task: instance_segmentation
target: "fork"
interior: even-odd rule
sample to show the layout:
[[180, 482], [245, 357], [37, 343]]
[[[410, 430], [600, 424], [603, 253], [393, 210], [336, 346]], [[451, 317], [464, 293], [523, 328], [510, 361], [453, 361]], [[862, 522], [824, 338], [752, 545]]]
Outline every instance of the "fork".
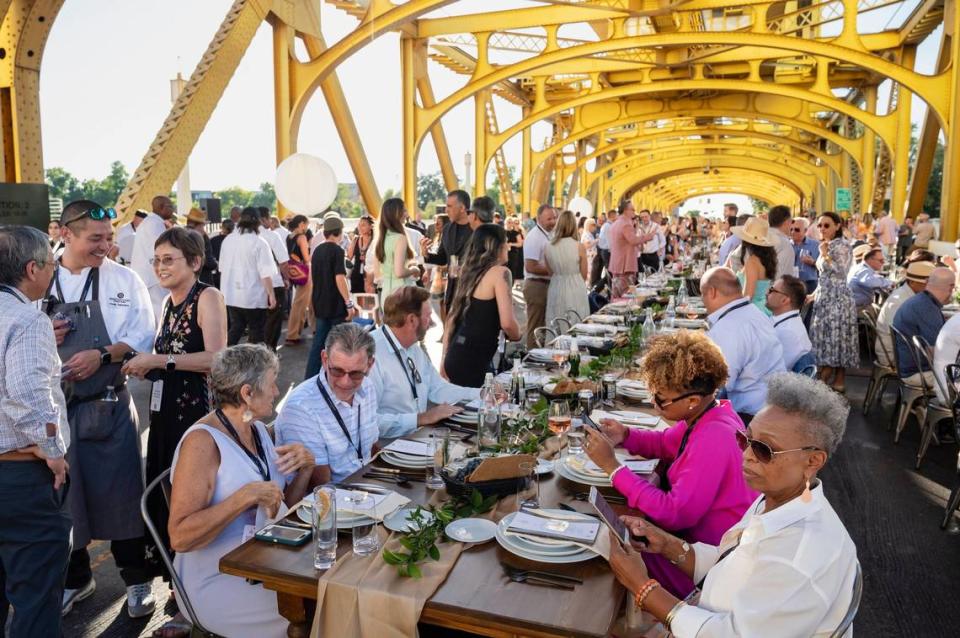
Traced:
[[514, 567], [506, 563], [501, 563], [502, 566], [509, 575], [520, 574], [518, 575], [529, 576], [566, 581], [572, 584], [581, 584], [584, 582], [580, 578], [559, 573], [533, 570], [526, 570]]
[[533, 584], [537, 585], [557, 588], [571, 591], [575, 589], [574, 583], [562, 583], [558, 581], [546, 579], [531, 575], [520, 573], [509, 573], [508, 578], [513, 582]]

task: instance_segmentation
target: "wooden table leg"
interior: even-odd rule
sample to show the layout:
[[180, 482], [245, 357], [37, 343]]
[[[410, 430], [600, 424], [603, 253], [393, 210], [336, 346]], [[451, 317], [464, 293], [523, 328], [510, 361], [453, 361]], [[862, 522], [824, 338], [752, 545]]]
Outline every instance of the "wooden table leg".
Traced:
[[305, 599], [299, 596], [277, 592], [278, 610], [281, 616], [290, 622], [287, 632], [288, 638], [309, 638], [316, 605], [315, 601]]

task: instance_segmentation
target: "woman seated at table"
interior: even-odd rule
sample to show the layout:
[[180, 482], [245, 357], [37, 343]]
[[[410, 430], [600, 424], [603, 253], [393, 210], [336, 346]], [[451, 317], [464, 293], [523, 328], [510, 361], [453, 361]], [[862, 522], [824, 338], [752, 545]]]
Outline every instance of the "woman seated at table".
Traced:
[[[626, 497], [628, 505], [659, 525], [679, 533], [689, 542], [717, 543], [725, 531], [740, 519], [757, 494], [747, 486], [741, 471], [741, 454], [735, 434], [743, 430], [743, 423], [729, 402], [716, 400], [715, 394], [727, 381], [727, 366], [720, 349], [703, 333], [682, 330], [676, 333], [660, 335], [652, 339], [642, 362], [642, 374], [652, 394], [655, 407], [663, 419], [677, 422], [667, 430], [659, 432], [626, 427], [618, 421], [607, 419], [602, 421], [603, 436], [589, 428], [586, 453], [601, 468], [610, 474], [613, 486]], [[660, 485], [656, 486], [621, 466], [614, 453], [613, 445], [623, 445], [629, 453], [659, 460]], [[650, 569], [671, 592], [683, 597], [693, 589], [693, 581], [680, 568], [659, 557], [651, 557]]]
[[[838, 628], [850, 605], [857, 572], [856, 548], [844, 526], [825, 497], [817, 475], [844, 436], [848, 407], [843, 399], [822, 383], [794, 373], [780, 373], [769, 380], [766, 406], [754, 417], [746, 434], [739, 434], [743, 451], [743, 474], [751, 487], [762, 492], [743, 517], [724, 537], [717, 547], [709, 543], [689, 544], [638, 518], [623, 517], [633, 536], [645, 536], [648, 543], [638, 546], [645, 554], [613, 544], [609, 563], [620, 582], [636, 595], [643, 608], [665, 624], [677, 638], [700, 636], [829, 636]], [[702, 585], [698, 603], [683, 603], [649, 578], [647, 567], [652, 556], [676, 561], [687, 575]]]
[[172, 548], [176, 551], [175, 566], [200, 623], [208, 630], [225, 637], [286, 637], [287, 622], [278, 614], [276, 594], [237, 577], [219, 573], [219, 560], [277, 513], [282, 503], [293, 504], [305, 494], [314, 465], [314, 458], [300, 443], [275, 447], [261, 419], [271, 416], [278, 391], [276, 384], [278, 357], [263, 345], [242, 344], [225, 349], [214, 357], [210, 375], [211, 389], [220, 408], [202, 418], [184, 434], [173, 460], [169, 532]]

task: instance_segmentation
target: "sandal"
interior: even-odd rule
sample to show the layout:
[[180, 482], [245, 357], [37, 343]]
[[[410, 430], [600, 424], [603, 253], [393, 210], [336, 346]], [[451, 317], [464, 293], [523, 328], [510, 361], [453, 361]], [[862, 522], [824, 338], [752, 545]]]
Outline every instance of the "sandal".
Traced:
[[193, 627], [192, 623], [180, 614], [165, 623], [151, 634], [152, 638], [189, 638]]

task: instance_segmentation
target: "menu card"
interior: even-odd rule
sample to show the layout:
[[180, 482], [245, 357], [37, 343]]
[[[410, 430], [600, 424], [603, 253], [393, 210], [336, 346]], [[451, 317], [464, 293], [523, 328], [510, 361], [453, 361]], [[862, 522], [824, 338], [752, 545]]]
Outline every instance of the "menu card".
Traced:
[[397, 439], [392, 442], [383, 449], [386, 451], [398, 452], [404, 454], [416, 456], [431, 457], [432, 455], [430, 447], [428, 443], [422, 441], [405, 439]]
[[521, 509], [515, 516], [508, 527], [508, 531], [586, 544], [593, 544], [599, 531], [601, 523], [596, 520], [573, 520], [569, 518], [553, 518], [544, 512], [542, 515], [529, 513]]
[[[654, 471], [658, 463], [658, 459], [620, 459], [620, 462], [627, 467], [630, 472], [641, 474], [649, 474]], [[591, 472], [602, 472], [599, 466], [592, 461], [587, 460], [584, 465], [585, 470]]]

